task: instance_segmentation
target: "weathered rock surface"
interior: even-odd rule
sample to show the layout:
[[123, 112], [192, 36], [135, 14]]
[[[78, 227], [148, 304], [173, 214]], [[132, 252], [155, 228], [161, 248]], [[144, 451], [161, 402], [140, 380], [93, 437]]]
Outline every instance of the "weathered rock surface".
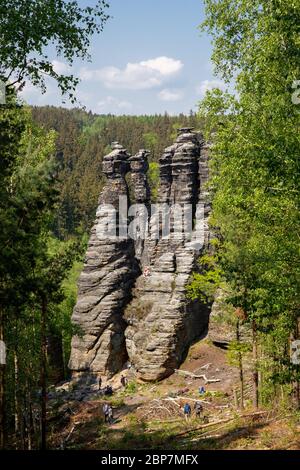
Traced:
[[133, 194], [133, 203], [147, 204], [148, 205], [150, 201], [150, 189], [147, 178], [147, 172], [149, 167], [148, 162], [149, 151], [141, 149], [136, 155], [129, 158], [131, 177], [132, 184], [134, 189]]
[[147, 178], [147, 172], [149, 168], [148, 159], [149, 152], [146, 150], [141, 150], [129, 159], [131, 174], [132, 196], [132, 202], [134, 205], [134, 213], [130, 214], [138, 223], [129, 225], [129, 236], [132, 236], [134, 240], [135, 250], [135, 255], [142, 265], [144, 264], [144, 252], [145, 238], [148, 227], [148, 223], [150, 211], [150, 187]]
[[112, 152], [103, 159], [103, 171], [108, 179], [107, 183], [100, 196], [98, 209], [95, 223], [92, 229], [83, 269], [78, 282], [78, 299], [72, 317], [73, 323], [79, 327], [82, 334], [73, 337], [69, 368], [74, 371], [92, 371], [107, 375], [111, 375], [121, 369], [127, 358], [124, 333], [126, 325], [122, 317], [124, 308], [131, 297], [131, 287], [136, 278], [139, 270], [134, 254], [134, 245], [131, 239], [113, 236], [113, 234], [102, 237], [100, 228], [105, 226], [107, 219], [107, 213], [100, 209], [105, 205], [109, 205], [116, 210], [116, 228], [118, 232], [123, 225], [127, 226], [127, 220], [120, 219], [119, 208], [119, 196], [128, 197], [128, 189], [125, 179], [125, 175], [129, 169], [128, 159], [129, 155], [120, 145], [116, 144]]
[[[205, 218], [208, 214], [209, 208], [203, 189], [207, 176], [207, 149], [204, 144], [191, 129], [181, 129], [174, 145], [167, 148], [160, 160], [160, 171], [159, 204], [167, 207], [166, 221], [169, 217], [170, 237], [153, 237], [155, 230], [161, 231], [165, 226], [157, 213], [148, 219], [150, 232], [145, 238], [142, 231], [147, 227], [140, 228], [134, 240], [123, 237], [99, 239], [98, 229], [105, 227], [107, 220], [101, 208], [106, 203], [117, 209], [120, 196], [129, 197], [125, 174], [131, 170], [132, 202], [150, 209], [150, 193], [146, 175], [148, 167], [146, 151], [142, 150], [132, 157], [116, 142], [113, 151], [103, 159], [103, 170], [108, 179], [107, 183], [100, 196], [96, 220], [91, 234], [83, 271], [79, 280], [78, 300], [73, 313], [73, 322], [81, 328], [83, 334], [73, 337], [70, 367], [75, 372], [86, 371], [104, 374], [108, 377], [120, 370], [128, 358], [138, 377], [146, 381], [159, 380], [171, 374], [183, 361], [190, 345], [207, 333], [209, 308], [196, 301], [189, 301], [186, 297], [186, 288], [192, 272], [197, 269], [197, 260], [204, 244], [209, 243], [209, 232], [206, 220], [202, 239], [195, 244], [196, 235], [195, 226], [188, 225], [185, 216], [190, 213], [191, 222], [196, 216], [197, 203], [203, 203]], [[117, 214], [117, 227], [120, 231], [132, 223], [133, 213], [127, 219]], [[185, 232], [178, 225], [179, 218], [185, 225]], [[138, 206], [137, 215], [141, 216], [144, 209]]]
[[[199, 195], [198, 161], [200, 154], [200, 145], [196, 135], [186, 128], [178, 137], [175, 144], [165, 150], [164, 154], [160, 160], [160, 177], [159, 200], [160, 204], [171, 204], [170, 222], [171, 234], [170, 238], [156, 241], [146, 240], [145, 248], [150, 262], [150, 276], [140, 276], [137, 281], [133, 293], [133, 300], [126, 309], [125, 318], [128, 323], [128, 327], [125, 332], [127, 349], [130, 361], [134, 365], [138, 377], [146, 381], [159, 380], [171, 374], [183, 361], [190, 345], [207, 332], [209, 309], [195, 301], [187, 301], [185, 289], [189, 281], [192, 271], [196, 269], [196, 262], [201, 248], [193, 248], [186, 238], [186, 234], [176, 231], [174, 204], [184, 209], [184, 204], [189, 204], [191, 212], [195, 213]], [[158, 222], [154, 219], [153, 226]]]

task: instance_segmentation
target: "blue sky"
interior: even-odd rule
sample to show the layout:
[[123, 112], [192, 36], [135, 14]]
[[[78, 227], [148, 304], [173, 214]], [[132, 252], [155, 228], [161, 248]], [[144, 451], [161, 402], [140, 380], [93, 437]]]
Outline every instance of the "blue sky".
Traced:
[[[127, 114], [150, 114], [167, 112], [171, 114], [188, 113], [191, 109], [195, 110], [197, 104], [207, 89], [213, 86], [222, 86], [221, 82], [213, 76], [210, 58], [212, 49], [209, 36], [199, 33], [198, 26], [204, 18], [204, 8], [202, 0], [110, 0], [109, 12], [112, 17], [106, 24], [103, 32], [93, 38], [90, 52], [92, 60], [89, 64], [76, 61], [70, 70], [63, 58], [52, 57], [57, 70], [65, 73], [69, 71], [82, 79], [77, 94], [80, 102], [86, 109], [98, 113]], [[50, 81], [47, 93], [43, 95], [31, 86], [27, 86], [23, 93], [24, 99], [30, 104], [42, 105], [47, 104], [62, 105], [62, 99], [54, 83]], [[81, 0], [80, 5], [95, 4], [94, 0]], [[63, 106], [72, 107], [68, 103]]]

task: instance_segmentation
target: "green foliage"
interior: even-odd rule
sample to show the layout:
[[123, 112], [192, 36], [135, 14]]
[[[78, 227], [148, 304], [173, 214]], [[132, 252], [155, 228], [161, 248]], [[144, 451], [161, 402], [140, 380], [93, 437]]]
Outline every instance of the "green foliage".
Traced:
[[135, 381], [131, 381], [127, 383], [126, 388], [126, 393], [131, 394], [135, 394], [137, 390], [137, 385]]
[[99, 194], [104, 184], [104, 178], [102, 172], [102, 158], [111, 151], [111, 142], [118, 141], [132, 154], [137, 153], [139, 149], [145, 147], [144, 136], [154, 135], [156, 140], [155, 148], [151, 148], [149, 176], [153, 197], [157, 197], [158, 174], [158, 158], [162, 155], [164, 148], [173, 142], [171, 135], [174, 122], [180, 122], [182, 126], [198, 126], [198, 119], [194, 113], [188, 116], [182, 114], [176, 117], [167, 115], [143, 116], [128, 116], [96, 115], [77, 109], [68, 109], [46, 106], [44, 107], [34, 107], [32, 111], [33, 117], [38, 126], [41, 126], [48, 130], [54, 129], [56, 133], [56, 139], [57, 159], [59, 163], [60, 197], [53, 228], [55, 235], [62, 239], [81, 231], [89, 230], [94, 219]]
[[192, 278], [191, 282], [187, 285], [187, 297], [193, 300], [198, 299], [205, 303], [209, 303], [213, 301], [217, 290], [222, 284], [222, 272], [220, 268], [217, 263], [215, 256], [206, 254], [204, 254], [199, 260], [199, 272], [192, 273]]
[[160, 156], [156, 155], [156, 151], [159, 143], [159, 136], [154, 132], [148, 132], [144, 134], [143, 133], [143, 138], [144, 144], [146, 149], [150, 150], [151, 153], [154, 159], [156, 159]]
[[[28, 283], [31, 283], [32, 275], [38, 253], [42, 242], [40, 238], [45, 229], [57, 199], [57, 190], [55, 182], [56, 163], [53, 158], [54, 144], [54, 134], [37, 130], [31, 123], [28, 111], [12, 104], [0, 116], [0, 121], [9, 137], [2, 142], [2, 152], [3, 156], [7, 155], [7, 163], [3, 162], [0, 191], [0, 219], [2, 228], [0, 238], [1, 251], [0, 262], [0, 288], [2, 292], [2, 300], [8, 303], [18, 304], [23, 301], [24, 296], [28, 298], [29, 294]], [[37, 159], [36, 152], [43, 144], [44, 142], [44, 149]], [[14, 289], [17, 281], [18, 290]], [[20, 291], [20, 298], [17, 296]]]
[[156, 162], [150, 162], [149, 164], [148, 177], [149, 184], [151, 192], [151, 201], [155, 202], [156, 201], [158, 196], [159, 182], [159, 164]]
[[73, 335], [77, 333], [80, 337], [81, 331], [71, 323], [71, 317], [77, 298], [77, 282], [83, 266], [83, 263], [81, 257], [86, 248], [86, 234], [80, 242], [76, 239], [65, 241], [61, 241], [53, 237], [50, 238], [48, 244], [51, 254], [59, 252], [61, 257], [62, 250], [65, 251], [68, 246], [72, 246], [71, 259], [72, 266], [69, 267], [68, 272], [64, 277], [60, 288], [61, 298], [60, 302], [53, 303], [50, 307], [51, 314], [49, 320], [49, 327], [52, 332], [61, 335], [64, 365], [66, 371], [69, 359], [71, 347], [71, 340]]
[[227, 353], [226, 355], [228, 364], [233, 366], [235, 367], [239, 367], [240, 365], [240, 360], [244, 358], [251, 352], [251, 345], [240, 341], [234, 340], [229, 343]]
[[[235, 308], [243, 308], [249, 322], [254, 322], [257, 329], [257, 340], [264, 357], [268, 358], [269, 378], [272, 383], [291, 382], [297, 373], [290, 365], [288, 345], [291, 335], [297, 334], [298, 327], [300, 278], [299, 261], [299, 152], [300, 148], [299, 127], [299, 110], [292, 100], [293, 81], [300, 77], [299, 52], [299, 2], [283, 1], [206, 0], [206, 19], [202, 26], [213, 36], [214, 46], [213, 59], [216, 70], [228, 83], [235, 77], [238, 94], [234, 96], [217, 90], [210, 91], [200, 104], [199, 114], [206, 124], [206, 135], [212, 142], [210, 167], [211, 171], [210, 189], [213, 200], [213, 211], [211, 223], [221, 243], [217, 248], [218, 264], [229, 287], [229, 300]], [[258, 359], [257, 367], [266, 360]]]
[[25, 129], [27, 116], [25, 110], [16, 105], [16, 95], [11, 91], [9, 91], [6, 98], [7, 103], [5, 106], [0, 104], [0, 131], [1, 135], [0, 146], [0, 153], [1, 157], [0, 161], [1, 187], [5, 184], [5, 178], [10, 176], [15, 164], [15, 160], [20, 152], [19, 143], [21, 136]]
[[[50, 365], [51, 347], [54, 331], [56, 337], [60, 340], [63, 328], [59, 328], [59, 322], [53, 320], [58, 311], [67, 290], [63, 283], [74, 262], [81, 254], [81, 243], [75, 238], [62, 244], [52, 238], [50, 232], [54, 224], [54, 213], [63, 185], [57, 182], [62, 161], [60, 153], [55, 157], [55, 129], [44, 130], [33, 124], [29, 110], [18, 104], [14, 89], [21, 90], [28, 81], [46, 91], [45, 75], [55, 79], [62, 93], [67, 95], [73, 103], [76, 99], [74, 92], [78, 81], [73, 75], [57, 71], [58, 62], [49, 58], [49, 46], [71, 66], [75, 58], [88, 58], [91, 34], [101, 31], [108, 17], [105, 13], [108, 4], [103, 0], [99, 0], [94, 8], [88, 6], [81, 8], [76, 1], [59, 1], [21, 0], [17, 3], [9, 1], [0, 4], [1, 23], [0, 80], [6, 82], [6, 104], [0, 106], [0, 221], [1, 225], [0, 246], [0, 338], [6, 341], [8, 354], [6, 372], [3, 366], [0, 370], [0, 446], [3, 447], [5, 433], [15, 415], [15, 441], [23, 446], [27, 438], [28, 445], [38, 446], [38, 439], [29, 423], [33, 422], [32, 413], [38, 405], [36, 392], [39, 385], [42, 390], [42, 444], [45, 448], [46, 431], [45, 427], [46, 415], [47, 351]], [[70, 295], [68, 309], [70, 309], [73, 300]], [[8, 420], [4, 422], [5, 410]], [[72, 139], [72, 128], [68, 136]], [[92, 181], [87, 177], [87, 185]], [[27, 424], [24, 428], [24, 416]]]
[[[59, 185], [57, 179], [60, 164], [55, 157], [55, 132], [39, 128], [32, 121], [29, 109], [17, 106], [15, 97], [11, 94], [9, 106], [4, 107], [0, 114], [0, 125], [4, 138], [1, 142], [1, 152], [0, 207], [0, 217], [2, 228], [0, 238], [0, 290], [1, 294], [0, 323], [8, 353], [6, 372], [6, 412], [10, 428], [14, 414], [17, 413], [21, 424], [23, 415], [29, 416], [30, 409], [39, 414], [40, 406], [40, 399], [37, 394], [41, 382], [40, 365], [41, 340], [46, 335], [59, 341], [63, 340], [63, 351], [66, 364], [68, 358], [72, 329], [70, 323], [70, 318], [75, 299], [76, 283], [75, 279], [80, 268], [79, 258], [86, 243], [75, 237], [70, 238], [64, 242], [55, 239], [50, 232], [59, 196]], [[47, 314], [45, 329], [41, 326], [41, 305], [46, 304]], [[49, 377], [52, 376], [51, 347], [48, 352], [49, 364]], [[38, 435], [31, 435], [33, 446], [38, 446]], [[70, 281], [64, 280], [71, 269]], [[73, 267], [74, 259], [78, 260]]]
[[[1, 305], [0, 328], [7, 346], [8, 351], [6, 381], [6, 412], [10, 422], [14, 413], [18, 414], [19, 422], [23, 422], [21, 418], [30, 409], [39, 412], [39, 401], [36, 393], [40, 382], [40, 356], [42, 332], [41, 323], [41, 306], [45, 298], [49, 305], [62, 300], [61, 283], [70, 264], [71, 246], [64, 251], [56, 248], [51, 254], [51, 242], [49, 245], [49, 231], [58, 196], [56, 180], [57, 172], [57, 164], [54, 157], [55, 141], [55, 133], [39, 129], [32, 123], [29, 111], [16, 105], [13, 96], [9, 107], [5, 107], [0, 116], [0, 121], [4, 131], [8, 138], [2, 142], [2, 154], [8, 158], [3, 166], [1, 177], [0, 218], [3, 222], [0, 238], [1, 253], [0, 262], [0, 279]], [[35, 445], [38, 437], [32, 435]]]
[[70, 66], [75, 58], [88, 59], [91, 35], [101, 32], [108, 17], [106, 11], [108, 4], [103, 0], [99, 0], [94, 7], [87, 6], [83, 8], [79, 6], [78, 1], [26, 0], [13, 1], [8, 0], [0, 3], [0, 15], [1, 19], [0, 32], [1, 43], [0, 58], [0, 77], [5, 81], [10, 82], [9, 87], [16, 83], [21, 89], [27, 79], [34, 85], [41, 87], [44, 93], [46, 89], [45, 75], [55, 79], [62, 93], [68, 95], [72, 102], [76, 101], [75, 89], [79, 80], [71, 74], [61, 72], [55, 66], [55, 61], [49, 58], [49, 52], [47, 46], [52, 45], [55, 52], [54, 57], [64, 58]]
[[125, 406], [124, 399], [121, 397], [109, 397], [108, 400], [112, 407], [118, 408], [124, 406]]

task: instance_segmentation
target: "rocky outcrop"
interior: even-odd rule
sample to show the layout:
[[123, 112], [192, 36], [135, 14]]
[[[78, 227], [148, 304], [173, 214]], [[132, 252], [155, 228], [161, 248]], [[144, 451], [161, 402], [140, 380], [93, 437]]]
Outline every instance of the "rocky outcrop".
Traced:
[[[128, 327], [125, 332], [127, 349], [130, 360], [134, 366], [138, 377], [146, 381], [159, 380], [171, 374], [183, 361], [190, 345], [207, 331], [209, 309], [195, 301], [187, 301], [185, 290], [193, 270], [197, 269], [197, 260], [201, 247], [194, 247], [188, 239], [188, 232], [183, 233], [178, 230], [178, 215], [173, 207], [177, 206], [177, 210], [182, 209], [183, 217], [187, 210], [195, 214], [199, 196], [198, 164], [200, 153], [200, 143], [195, 134], [189, 129], [182, 129], [174, 145], [166, 149], [160, 161], [160, 174], [159, 203], [170, 204], [170, 237], [166, 239], [158, 239], [155, 244], [151, 239], [146, 241], [145, 248], [148, 252], [150, 275], [146, 277], [142, 275], [137, 280], [133, 294], [133, 300], [126, 309], [125, 318], [128, 323]], [[155, 217], [152, 226], [157, 224]], [[189, 204], [189, 208], [183, 206]]]
[[[120, 370], [127, 358], [124, 333], [126, 325], [122, 317], [124, 309], [131, 297], [131, 288], [139, 272], [138, 264], [135, 259], [133, 240], [122, 236], [122, 229], [127, 228], [127, 222], [121, 215], [119, 211], [119, 197], [128, 198], [128, 188], [126, 183], [125, 176], [129, 169], [128, 154], [119, 144], [115, 143], [113, 151], [103, 159], [103, 171], [107, 178], [107, 182], [99, 198], [99, 206], [86, 253], [83, 270], [80, 276], [78, 284], [78, 298], [72, 317], [72, 321], [80, 330], [79, 334], [73, 337], [69, 366], [71, 370], [79, 372], [90, 371], [110, 376]], [[104, 237], [104, 228], [110, 215], [115, 222]], [[115, 217], [111, 214], [115, 211]]]
[[[165, 211], [162, 218], [157, 208], [150, 216], [150, 192], [146, 176], [148, 151], [142, 150], [132, 157], [116, 142], [112, 151], [103, 161], [103, 170], [108, 179], [107, 183], [100, 196], [96, 220], [91, 234], [83, 271], [79, 280], [78, 300], [73, 313], [73, 322], [81, 328], [83, 334], [73, 337], [70, 367], [73, 371], [89, 371], [110, 376], [121, 369], [128, 357], [138, 377], [146, 381], [159, 380], [171, 374], [183, 361], [190, 345], [206, 333], [210, 309], [196, 301], [186, 299], [186, 288], [192, 272], [197, 269], [197, 259], [203, 247], [203, 240], [207, 244], [209, 240], [209, 232], [206, 224], [200, 240], [195, 221], [199, 210], [198, 203], [203, 203], [205, 218], [209, 210], [203, 191], [203, 185], [207, 178], [207, 149], [199, 136], [190, 129], [180, 129], [176, 143], [166, 149], [160, 160], [160, 186], [158, 192], [159, 208]], [[102, 207], [110, 203], [109, 211], [117, 210], [116, 223], [118, 237], [99, 238], [99, 226], [102, 232], [107, 221]], [[118, 212], [119, 196], [129, 197], [125, 175], [130, 169], [131, 175], [131, 198], [136, 205], [134, 214], [129, 211], [128, 219]], [[129, 232], [138, 219], [138, 227], [133, 238], [122, 237], [128, 226]]]
[[147, 150], [140, 150], [137, 154], [129, 158], [130, 169], [131, 173], [131, 180], [133, 188], [133, 202], [139, 204], [145, 204], [148, 206], [150, 202], [150, 189], [147, 178], [147, 172], [149, 167], [148, 163], [148, 159], [149, 153]]
[[201, 150], [199, 159], [198, 163], [199, 163], [198, 169], [199, 175], [199, 191], [198, 200], [199, 204], [203, 207], [203, 236], [204, 246], [208, 248], [210, 244], [210, 240], [211, 234], [209, 227], [208, 221], [209, 215], [211, 211], [211, 205], [209, 197], [209, 193], [207, 185], [208, 184], [209, 172], [208, 162], [209, 154], [210, 143], [206, 142], [200, 137], [201, 141]]

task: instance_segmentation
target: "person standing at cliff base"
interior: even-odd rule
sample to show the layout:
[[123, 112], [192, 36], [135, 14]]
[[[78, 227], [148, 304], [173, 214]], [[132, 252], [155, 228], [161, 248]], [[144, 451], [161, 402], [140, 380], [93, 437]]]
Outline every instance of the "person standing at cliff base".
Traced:
[[199, 418], [201, 417], [201, 413], [203, 412], [203, 408], [202, 404], [198, 401], [197, 401], [194, 406], [196, 417]]
[[189, 403], [185, 403], [183, 410], [184, 412], [185, 418], [187, 421], [189, 417], [190, 419], [191, 413], [191, 407]]
[[111, 424], [113, 423], [113, 409], [110, 405], [108, 408], [108, 423]]
[[122, 375], [120, 381], [122, 386], [125, 388], [128, 382], [127, 378], [126, 377]]
[[102, 408], [102, 409], [104, 416], [104, 421], [105, 423], [109, 422], [109, 408], [110, 408], [108, 404], [106, 403], [105, 403]]

